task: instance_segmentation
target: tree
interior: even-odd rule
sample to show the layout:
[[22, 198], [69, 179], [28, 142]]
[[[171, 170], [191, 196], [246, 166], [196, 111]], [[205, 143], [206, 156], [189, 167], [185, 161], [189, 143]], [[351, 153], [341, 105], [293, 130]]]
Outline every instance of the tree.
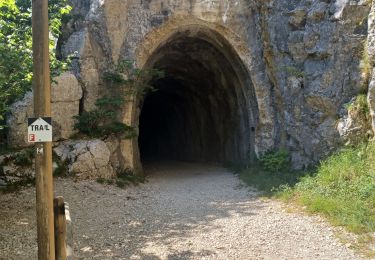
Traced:
[[[31, 15], [31, 0], [1, 0], [0, 3], [0, 131], [4, 127], [5, 113], [9, 110], [9, 105], [24, 95], [32, 86], [32, 38]], [[66, 67], [66, 63], [56, 59], [55, 50], [56, 43], [60, 33], [61, 23], [63, 19], [67, 17], [71, 9], [66, 0], [49, 0], [50, 29], [51, 33], [50, 46], [50, 57], [51, 75], [56, 75]]]

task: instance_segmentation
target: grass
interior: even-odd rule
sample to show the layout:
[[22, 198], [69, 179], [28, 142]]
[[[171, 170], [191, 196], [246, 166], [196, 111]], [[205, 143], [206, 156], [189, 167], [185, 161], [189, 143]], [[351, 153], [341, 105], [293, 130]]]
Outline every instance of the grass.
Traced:
[[309, 212], [317, 213], [321, 213], [325, 216], [335, 225], [344, 226], [350, 231], [356, 233], [362, 233], [375, 232], [375, 143], [369, 143], [345, 149], [333, 155], [321, 163], [314, 175], [304, 177], [293, 187], [284, 188], [278, 195], [282, 198], [293, 201], [305, 206]]
[[252, 167], [239, 171], [240, 178], [250, 185], [262, 190], [268, 195], [283, 199], [304, 206], [307, 211], [324, 215], [332, 224], [342, 226], [352, 232], [359, 234], [363, 234], [375, 232], [375, 143], [371, 142], [352, 147], [340, 151], [326, 159], [315, 169], [308, 172], [294, 171], [285, 168], [279, 171], [274, 171], [266, 170], [263, 163], [259, 162], [255, 163]]
[[254, 187], [261, 191], [268, 196], [272, 196], [276, 195], [281, 188], [286, 187], [294, 186], [298, 181], [300, 177], [306, 174], [305, 172], [299, 171], [286, 170], [276, 171], [269, 171], [263, 166], [261, 162], [255, 162], [251, 166], [242, 170], [236, 172], [242, 180], [249, 185]]

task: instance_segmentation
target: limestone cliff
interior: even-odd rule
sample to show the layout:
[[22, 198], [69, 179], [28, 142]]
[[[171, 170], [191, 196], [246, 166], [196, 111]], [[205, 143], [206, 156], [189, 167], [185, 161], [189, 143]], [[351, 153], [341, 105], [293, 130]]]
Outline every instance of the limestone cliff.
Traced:
[[[93, 0], [73, 1], [73, 17], [65, 26], [59, 43], [61, 56], [75, 55], [78, 62], [74, 68], [76, 77], [82, 82], [84, 93], [82, 103], [85, 110], [93, 109], [96, 99], [108, 91], [108, 87], [102, 77], [103, 73], [121, 60], [132, 60], [140, 68], [154, 68], [166, 70], [166, 77], [154, 83], [160, 94], [137, 98], [123, 109], [123, 121], [140, 128], [140, 143], [135, 140], [122, 141], [119, 149], [123, 164], [134, 167], [140, 164], [139, 155], [148, 152], [163, 155], [169, 152], [177, 159], [228, 161], [241, 160], [259, 155], [268, 150], [284, 147], [291, 151], [293, 164], [297, 168], [301, 168], [319, 160], [338, 147], [342, 141], [337, 130], [338, 119], [348, 114], [344, 105], [359, 93], [366, 92], [372, 74], [374, 46], [373, 9], [371, 1], [325, 0], [266, 0]], [[371, 81], [368, 99], [374, 121], [374, 80]], [[368, 48], [370, 63], [363, 57]], [[164, 130], [160, 134], [157, 130], [163, 126]]]

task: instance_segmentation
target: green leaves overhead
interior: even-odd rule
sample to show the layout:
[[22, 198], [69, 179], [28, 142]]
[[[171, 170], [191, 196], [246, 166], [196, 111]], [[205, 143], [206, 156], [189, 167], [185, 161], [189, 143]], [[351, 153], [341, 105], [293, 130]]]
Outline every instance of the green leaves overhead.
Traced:
[[[32, 83], [32, 49], [31, 0], [1, 0], [0, 3], [0, 126], [5, 113], [8, 109], [10, 104], [23, 96], [27, 91], [31, 89]], [[56, 75], [67, 66], [65, 63], [56, 59], [55, 52], [55, 44], [60, 33], [61, 22], [69, 13], [71, 8], [68, 4], [67, 0], [49, 0], [49, 6], [50, 28], [51, 33], [50, 46], [50, 57], [51, 75]]]

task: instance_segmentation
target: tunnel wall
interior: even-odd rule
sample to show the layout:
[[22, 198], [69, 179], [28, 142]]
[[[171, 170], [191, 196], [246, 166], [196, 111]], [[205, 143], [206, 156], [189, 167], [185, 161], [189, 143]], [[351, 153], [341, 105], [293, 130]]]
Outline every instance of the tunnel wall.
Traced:
[[[169, 41], [177, 32], [188, 32], [192, 35], [199, 34], [221, 50], [224, 43], [231, 47], [243, 65], [243, 71], [248, 77], [246, 85], [254, 89], [253, 94], [245, 91], [246, 101], [257, 100], [247, 106], [249, 118], [253, 111], [258, 111], [255, 119], [250, 117], [249, 122], [256, 122], [254, 137], [254, 152], [259, 155], [269, 150], [284, 147], [291, 151], [293, 165], [298, 169], [315, 162], [335, 150], [342, 142], [336, 128], [338, 119], [346, 115], [345, 104], [365, 88], [369, 75], [362, 74], [362, 57], [364, 42], [368, 35], [367, 18], [370, 10], [368, 1], [289, 1], [285, 0], [273, 1], [236, 0], [200, 1], [181, 0], [177, 1], [141, 0], [122, 1], [118, 0], [86, 0], [79, 3], [74, 11], [80, 18], [71, 23], [64, 32], [64, 42], [61, 49], [63, 57], [73, 53], [79, 58], [79, 67], [76, 72], [84, 86], [83, 110], [91, 110], [96, 99], [106, 87], [101, 76], [105, 70], [123, 59], [134, 60], [137, 66], [141, 68], [147, 65], [154, 52]], [[136, 140], [121, 141], [119, 150], [121, 165], [135, 167], [139, 164], [139, 151], [135, 148], [138, 144]], [[123, 122], [136, 124], [140, 111], [139, 104], [128, 104], [123, 110]]]

